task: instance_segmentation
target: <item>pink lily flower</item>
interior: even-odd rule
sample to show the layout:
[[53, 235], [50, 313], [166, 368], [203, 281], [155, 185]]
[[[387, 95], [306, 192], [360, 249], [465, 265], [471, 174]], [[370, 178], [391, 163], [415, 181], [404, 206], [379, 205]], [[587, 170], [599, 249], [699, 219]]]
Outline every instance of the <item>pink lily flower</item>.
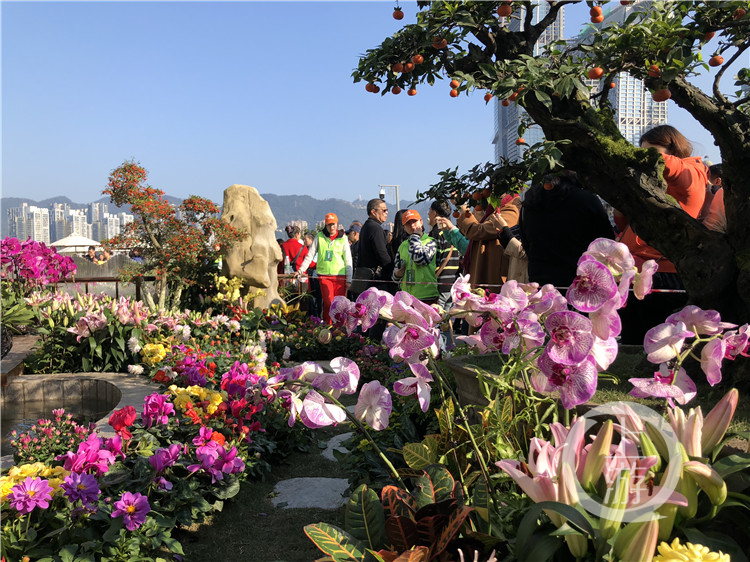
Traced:
[[738, 401], [738, 393], [737, 389], [731, 389], [714, 407], [704, 418], [701, 434], [701, 448], [704, 455], [708, 454], [720, 443], [728, 429], [737, 407]]

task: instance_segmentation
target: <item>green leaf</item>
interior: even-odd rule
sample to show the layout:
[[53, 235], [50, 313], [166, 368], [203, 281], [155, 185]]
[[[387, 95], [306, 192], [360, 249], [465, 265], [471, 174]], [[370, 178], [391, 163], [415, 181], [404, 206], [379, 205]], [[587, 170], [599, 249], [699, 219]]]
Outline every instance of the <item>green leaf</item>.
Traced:
[[323, 523], [306, 525], [303, 530], [310, 540], [323, 552], [328, 555], [333, 557], [335, 561], [344, 561], [351, 560], [359, 562], [364, 561], [365, 551], [365, 546], [347, 533], [336, 527]]
[[376, 493], [363, 484], [353, 492], [346, 509], [345, 520], [346, 530], [356, 539], [361, 541], [373, 550], [379, 550], [385, 546], [385, 517], [383, 507]]
[[482, 531], [490, 535], [492, 526], [489, 516], [491, 505], [491, 500], [486, 481], [482, 479], [479, 479], [474, 487], [472, 495], [472, 506], [474, 507], [477, 514], [486, 524], [486, 525]]
[[719, 460], [713, 464], [713, 468], [724, 478], [729, 475], [746, 469], [746, 468], [750, 467], [750, 454], [746, 453], [739, 454], [733, 454]]
[[69, 544], [62, 547], [58, 553], [63, 562], [73, 562], [75, 558], [75, 554], [78, 550], [78, 546], [74, 544]]
[[564, 543], [560, 540], [548, 535], [538, 533], [533, 535], [533, 539], [528, 548], [521, 549], [517, 544], [516, 549], [516, 554], [520, 562], [535, 562], [552, 560], [555, 553]]
[[444, 466], [438, 465], [431, 465], [426, 468], [425, 471], [429, 476], [432, 483], [432, 487], [436, 503], [437, 502], [452, 498], [455, 481], [452, 475]]
[[436, 461], [436, 456], [433, 451], [430, 451], [429, 447], [423, 443], [408, 443], [404, 445], [402, 452], [403, 452], [404, 460], [408, 466], [414, 469], [419, 470], [423, 469]]

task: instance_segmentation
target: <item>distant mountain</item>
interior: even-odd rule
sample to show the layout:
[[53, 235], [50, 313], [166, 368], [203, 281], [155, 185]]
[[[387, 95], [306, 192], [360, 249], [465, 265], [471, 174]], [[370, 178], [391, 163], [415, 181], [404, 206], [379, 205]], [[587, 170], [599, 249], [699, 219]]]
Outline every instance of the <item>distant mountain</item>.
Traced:
[[[293, 221], [307, 221], [309, 228], [313, 229], [320, 220], [321, 222], [326, 214], [332, 212], [338, 216], [340, 222], [345, 228], [355, 220], [363, 222], [367, 219], [366, 208], [367, 200], [349, 202], [333, 198], [321, 200], [307, 195], [278, 195], [266, 193], [261, 195], [269, 204], [276, 219], [278, 228], [277, 237], [287, 238], [281, 235], [285, 226]], [[54, 203], [68, 203], [72, 209], [84, 209], [88, 208], [88, 203], [74, 203], [66, 196], [59, 196], [39, 201], [35, 201], [27, 198], [11, 197], [3, 197], [0, 201], [0, 233], [2, 237], [7, 236], [8, 230], [8, 220], [7, 209], [21, 206], [24, 202], [30, 205], [45, 208]], [[426, 222], [429, 201], [415, 206], [413, 202], [401, 201], [401, 208], [416, 208]], [[177, 205], [181, 204], [182, 199], [170, 196], [164, 196], [169, 202]], [[397, 212], [393, 204], [389, 202], [390, 216], [391, 221]], [[130, 206], [125, 206], [115, 211], [130, 213]], [[109, 203], [109, 197], [103, 197], [93, 202]], [[110, 203], [110, 213], [115, 208]]]

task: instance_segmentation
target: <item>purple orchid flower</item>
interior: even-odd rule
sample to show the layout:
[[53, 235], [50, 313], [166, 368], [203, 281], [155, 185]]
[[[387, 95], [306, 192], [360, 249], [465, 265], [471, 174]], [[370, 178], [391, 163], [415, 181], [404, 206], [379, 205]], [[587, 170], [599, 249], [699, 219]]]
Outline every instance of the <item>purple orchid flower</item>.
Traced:
[[407, 359], [428, 349], [434, 346], [437, 340], [436, 329], [428, 329], [418, 325], [410, 324], [398, 330], [394, 337], [394, 344], [389, 351], [392, 358], [398, 356]]
[[748, 343], [750, 340], [750, 325], [746, 324], [735, 331], [726, 332], [723, 339], [726, 343], [726, 351], [725, 358], [733, 360], [736, 356], [741, 354], [747, 356]]
[[649, 330], [646, 334], [644, 340], [644, 350], [646, 351], [648, 361], [657, 364], [664, 363], [676, 357], [680, 352], [686, 338], [696, 336], [693, 332], [688, 330], [683, 322], [675, 323], [663, 323]]
[[378, 319], [380, 311], [388, 302], [387, 293], [372, 287], [359, 295], [355, 302], [352, 316], [357, 319], [360, 324], [363, 331], [367, 331], [375, 324]]
[[355, 408], [355, 417], [360, 420], [365, 422], [372, 428], [377, 431], [383, 430], [388, 427], [389, 419], [392, 409], [392, 401], [391, 396], [387, 389], [381, 385], [379, 381], [372, 381], [363, 385]]
[[346, 328], [348, 334], [350, 335], [353, 330], [356, 326], [356, 320], [352, 316], [352, 312], [354, 312], [354, 303], [344, 296], [342, 295], [338, 295], [332, 300], [329, 314], [333, 324], [343, 326]]
[[578, 265], [576, 277], [566, 293], [567, 301], [575, 308], [583, 312], [593, 312], [599, 309], [617, 293], [618, 287], [609, 268], [597, 261], [581, 261]]
[[305, 426], [314, 429], [328, 426], [343, 422], [346, 418], [346, 414], [341, 407], [326, 402], [324, 397], [314, 390], [310, 390], [303, 400], [302, 409], [300, 413], [300, 419]]
[[539, 368], [541, 372], [534, 375], [531, 381], [535, 389], [540, 392], [551, 392], [559, 389], [561, 402], [564, 408], [570, 409], [591, 399], [597, 388], [597, 372], [593, 361], [588, 357], [577, 364], [565, 364], [555, 361], [546, 349], [537, 362]]
[[712, 387], [722, 380], [721, 365], [726, 353], [726, 344], [725, 340], [721, 338], [717, 338], [712, 340], [705, 344], [702, 350], [700, 364], [702, 369], [706, 376], [707, 380]]
[[552, 360], [557, 363], [572, 365], [580, 364], [590, 353], [594, 342], [594, 337], [592, 333], [592, 324], [587, 318], [578, 313], [570, 311], [553, 312], [548, 316], [545, 325], [550, 335], [550, 340], [547, 346], [547, 352]]
[[628, 248], [625, 244], [604, 238], [597, 238], [591, 243], [579, 262], [590, 257], [607, 267], [616, 279], [620, 278], [624, 273], [635, 268], [635, 262]]
[[541, 317], [541, 316], [549, 314], [568, 310], [568, 303], [564, 296], [551, 284], [546, 284], [540, 288], [538, 292], [530, 296], [527, 309]]
[[692, 305], [688, 305], [678, 312], [669, 316], [666, 320], [667, 323], [676, 324], [683, 322], [687, 329], [698, 335], [715, 335], [721, 333], [724, 329], [737, 327], [737, 325], [729, 323], [721, 322], [720, 314], [714, 310], [703, 310], [696, 306]]
[[642, 300], [652, 291], [653, 276], [658, 269], [658, 265], [655, 260], [647, 260], [642, 264], [640, 272], [635, 275], [635, 280], [633, 286], [633, 291], [635, 296], [638, 300]]
[[431, 390], [429, 383], [433, 382], [432, 376], [426, 366], [420, 363], [412, 363], [408, 365], [415, 377], [409, 377], [396, 381], [393, 388], [395, 393], [404, 396], [416, 394], [418, 401], [423, 412], [427, 412], [430, 402], [430, 396]]
[[603, 304], [601, 308], [589, 314], [589, 319], [592, 323], [592, 333], [597, 337], [604, 340], [617, 336], [621, 333], [622, 327], [621, 320], [617, 311], [621, 306], [621, 300], [618, 294]]
[[654, 372], [654, 378], [632, 378], [628, 381], [636, 387], [630, 391], [630, 395], [639, 398], [655, 397], [660, 398], [667, 398], [670, 406], [674, 407], [675, 402], [684, 405], [695, 397], [697, 393], [695, 384], [682, 367], [676, 371], [668, 368], [667, 364], [661, 364], [658, 372]]
[[420, 300], [405, 291], [398, 291], [394, 297], [393, 303], [391, 307], [391, 314], [394, 321], [404, 324], [410, 324], [422, 326], [426, 329], [432, 328], [441, 321], [441, 316], [435, 308], [424, 303]]
[[281, 401], [282, 406], [289, 410], [289, 415], [288, 424], [290, 428], [296, 423], [297, 416], [302, 410], [303, 403], [298, 394], [288, 389], [283, 389], [278, 392], [278, 397]]
[[604, 340], [595, 336], [594, 344], [593, 344], [590, 357], [592, 358], [596, 366], [598, 372], [605, 371], [614, 361], [618, 354], [618, 343], [614, 337]]

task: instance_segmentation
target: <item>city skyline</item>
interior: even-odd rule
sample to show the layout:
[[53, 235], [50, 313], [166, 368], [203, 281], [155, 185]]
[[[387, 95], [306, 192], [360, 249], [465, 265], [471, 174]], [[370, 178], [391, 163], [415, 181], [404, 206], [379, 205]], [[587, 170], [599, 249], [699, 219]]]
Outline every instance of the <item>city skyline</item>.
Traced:
[[[379, 184], [399, 184], [404, 200], [438, 180], [438, 172], [458, 166], [461, 171], [494, 158], [493, 135], [494, 103], [485, 104], [481, 90], [450, 99], [447, 80], [419, 88], [417, 97], [367, 94], [363, 83], [353, 84], [350, 75], [360, 55], [415, 19], [416, 3], [403, 3], [404, 21], [394, 21], [391, 3], [319, 2], [149, 3], [145, 2], [28, 3], [2, 2], [3, 89], [3, 195], [44, 199], [62, 192], [79, 201], [98, 199], [111, 170], [132, 157], [150, 171], [149, 184], [181, 199], [195, 193], [218, 202], [224, 189], [234, 183], [252, 185], [262, 193], [301, 194], [348, 199], [376, 197]], [[696, 143], [696, 154], [719, 158], [709, 134], [675, 112], [673, 123]], [[566, 23], [572, 31], [586, 21], [586, 4], [566, 8]], [[284, 34], [273, 31], [284, 25]]]

